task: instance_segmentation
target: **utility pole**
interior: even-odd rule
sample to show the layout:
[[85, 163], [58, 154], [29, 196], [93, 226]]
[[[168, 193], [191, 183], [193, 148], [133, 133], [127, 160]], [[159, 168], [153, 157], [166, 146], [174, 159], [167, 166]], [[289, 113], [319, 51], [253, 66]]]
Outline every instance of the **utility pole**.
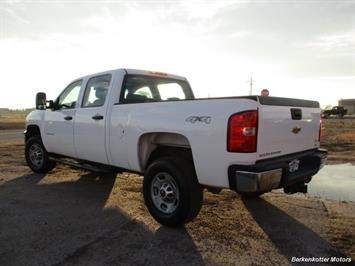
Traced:
[[255, 81], [256, 80], [251, 79], [253, 78], [251, 76], [249, 81], [246, 81], [249, 83], [250, 87], [249, 95], [252, 95], [252, 88]]

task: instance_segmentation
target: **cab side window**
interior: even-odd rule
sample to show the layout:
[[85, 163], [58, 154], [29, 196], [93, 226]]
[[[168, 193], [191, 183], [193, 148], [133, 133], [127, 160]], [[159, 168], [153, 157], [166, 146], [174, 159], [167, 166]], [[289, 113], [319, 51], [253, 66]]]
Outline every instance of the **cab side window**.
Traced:
[[78, 80], [80, 81], [76, 81], [67, 86], [67, 87], [61, 94], [58, 98], [57, 102], [58, 104], [58, 108], [61, 109], [71, 109], [75, 108], [78, 98], [82, 82], [82, 80]]
[[84, 95], [82, 107], [99, 107], [104, 105], [108, 91], [111, 80], [111, 74], [107, 74], [105, 75], [97, 76], [90, 79], [89, 80], [86, 87]]

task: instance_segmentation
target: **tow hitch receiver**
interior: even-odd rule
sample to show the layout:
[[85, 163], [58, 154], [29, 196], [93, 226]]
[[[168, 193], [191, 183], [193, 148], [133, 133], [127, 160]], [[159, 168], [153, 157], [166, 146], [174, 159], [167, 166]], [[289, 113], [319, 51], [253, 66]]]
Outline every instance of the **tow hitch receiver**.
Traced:
[[289, 194], [293, 194], [299, 192], [303, 193], [307, 193], [307, 185], [303, 182], [298, 182], [300, 183], [296, 183], [292, 185], [284, 187], [284, 193]]

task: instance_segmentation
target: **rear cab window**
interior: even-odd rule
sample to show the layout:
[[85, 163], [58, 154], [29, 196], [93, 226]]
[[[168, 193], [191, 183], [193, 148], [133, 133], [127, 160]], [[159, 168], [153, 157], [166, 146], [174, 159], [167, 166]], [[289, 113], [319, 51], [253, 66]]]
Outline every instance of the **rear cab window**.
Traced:
[[189, 100], [194, 99], [191, 89], [187, 81], [176, 79], [150, 76], [140, 75], [133, 75], [129, 74], [125, 76], [122, 87], [120, 98], [120, 103], [133, 103], [156, 102], [170, 101]]

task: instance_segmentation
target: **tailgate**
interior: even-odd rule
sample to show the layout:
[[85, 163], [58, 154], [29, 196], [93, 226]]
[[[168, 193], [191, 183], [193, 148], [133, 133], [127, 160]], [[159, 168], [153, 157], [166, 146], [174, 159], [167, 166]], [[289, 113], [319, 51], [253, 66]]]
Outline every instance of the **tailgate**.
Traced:
[[314, 101], [274, 97], [258, 97], [258, 107], [259, 113], [258, 132], [257, 155], [257, 160], [275, 157], [312, 149], [320, 147], [319, 146], [320, 112], [319, 103]]

